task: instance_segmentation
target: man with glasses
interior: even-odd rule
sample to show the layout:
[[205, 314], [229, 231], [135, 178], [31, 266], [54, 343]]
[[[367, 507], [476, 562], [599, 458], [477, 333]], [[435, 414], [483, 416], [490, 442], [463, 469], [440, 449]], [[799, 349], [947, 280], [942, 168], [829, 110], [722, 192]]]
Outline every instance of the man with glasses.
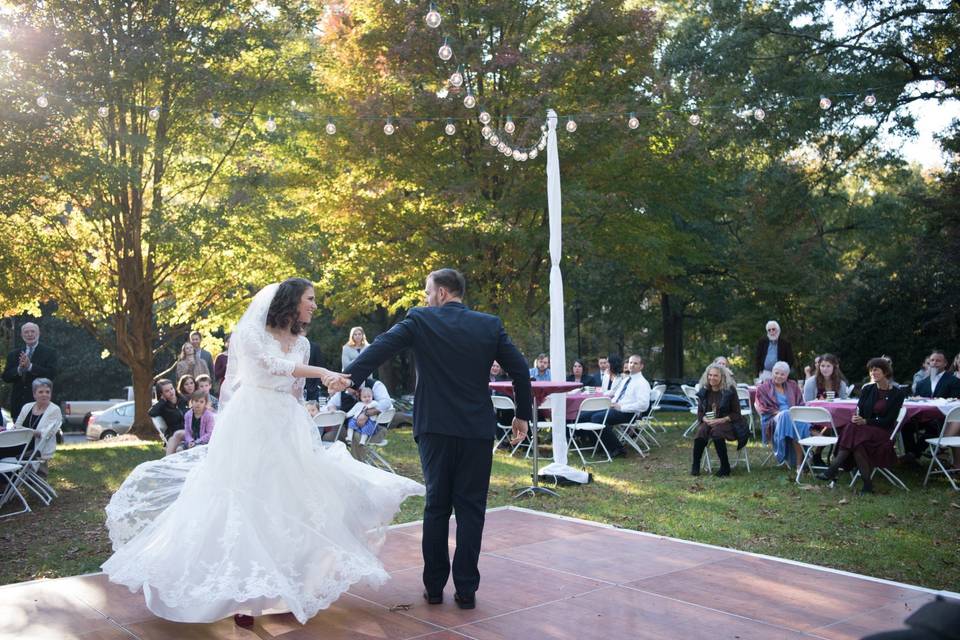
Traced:
[[785, 362], [790, 365], [791, 370], [795, 370], [794, 356], [792, 348], [789, 342], [781, 336], [781, 328], [778, 322], [774, 320], [769, 320], [766, 325], [766, 336], [759, 340], [755, 354], [755, 370], [757, 378], [761, 381], [766, 380], [772, 377], [772, 366], [779, 361]]

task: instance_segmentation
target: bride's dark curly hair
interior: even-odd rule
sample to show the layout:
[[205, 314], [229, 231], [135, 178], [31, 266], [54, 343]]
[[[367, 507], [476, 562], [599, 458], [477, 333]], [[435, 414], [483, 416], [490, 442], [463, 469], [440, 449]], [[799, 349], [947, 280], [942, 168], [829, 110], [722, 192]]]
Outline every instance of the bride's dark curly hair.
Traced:
[[280, 284], [268, 310], [266, 322], [269, 327], [284, 329], [288, 328], [292, 334], [298, 335], [302, 332], [304, 325], [299, 320], [298, 308], [302, 297], [305, 291], [313, 286], [310, 281], [302, 278], [289, 278]]

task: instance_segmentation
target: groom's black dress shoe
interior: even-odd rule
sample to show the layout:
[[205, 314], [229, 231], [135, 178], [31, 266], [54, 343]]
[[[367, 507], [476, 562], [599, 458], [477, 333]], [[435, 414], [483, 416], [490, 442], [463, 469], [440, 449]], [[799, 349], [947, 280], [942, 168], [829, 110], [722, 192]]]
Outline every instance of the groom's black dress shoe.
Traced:
[[234, 621], [237, 626], [245, 628], [250, 628], [254, 626], [254, 617], [249, 615], [241, 614], [234, 614]]
[[443, 600], [443, 596], [442, 593], [438, 595], [430, 595], [424, 590], [423, 595], [424, 599], [431, 605], [436, 604], [442, 604]]
[[455, 601], [460, 609], [474, 609], [476, 605], [475, 599], [475, 595], [466, 596], [455, 592], [454, 597]]

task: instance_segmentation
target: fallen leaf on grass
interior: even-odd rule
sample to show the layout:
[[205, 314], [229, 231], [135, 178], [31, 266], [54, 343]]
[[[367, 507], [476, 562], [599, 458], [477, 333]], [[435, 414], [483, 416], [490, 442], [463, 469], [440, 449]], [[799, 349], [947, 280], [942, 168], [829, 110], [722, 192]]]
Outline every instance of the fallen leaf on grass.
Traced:
[[764, 498], [764, 494], [763, 494], [759, 492], [755, 492], [752, 494], [754, 498], [760, 499]]
[[848, 504], [848, 500], [845, 498], [838, 500], [838, 504], [843, 505]]
[[950, 505], [951, 507], [956, 509], [960, 509], [960, 504], [956, 503], [951, 503]]

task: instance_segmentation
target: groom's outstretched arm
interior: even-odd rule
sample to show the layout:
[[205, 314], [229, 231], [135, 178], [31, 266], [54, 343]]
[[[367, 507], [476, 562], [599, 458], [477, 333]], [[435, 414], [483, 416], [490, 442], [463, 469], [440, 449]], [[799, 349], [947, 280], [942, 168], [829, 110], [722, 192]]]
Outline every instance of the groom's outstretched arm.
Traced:
[[367, 347], [360, 354], [353, 362], [344, 369], [343, 373], [349, 374], [355, 386], [359, 386], [381, 364], [389, 359], [400, 351], [413, 345], [414, 341], [413, 322], [409, 317], [396, 324], [388, 331], [380, 335]]
[[532, 417], [532, 393], [528, 367], [525, 359], [522, 354], [513, 344], [501, 322], [496, 361], [500, 364], [502, 369], [512, 378], [516, 410], [515, 414], [518, 419], [529, 421]]

